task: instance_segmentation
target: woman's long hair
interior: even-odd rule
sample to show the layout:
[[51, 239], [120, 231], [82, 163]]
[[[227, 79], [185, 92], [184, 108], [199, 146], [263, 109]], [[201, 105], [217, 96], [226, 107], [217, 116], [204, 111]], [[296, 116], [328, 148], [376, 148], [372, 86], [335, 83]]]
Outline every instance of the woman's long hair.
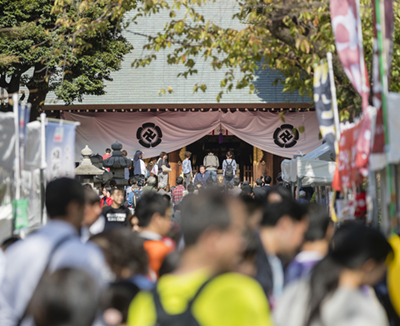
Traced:
[[378, 231], [364, 226], [356, 225], [347, 225], [338, 230], [333, 239], [333, 247], [329, 254], [315, 266], [311, 275], [310, 283], [309, 310], [306, 326], [310, 326], [313, 321], [320, 318], [321, 310], [321, 306], [324, 300], [335, 291], [338, 286], [340, 275], [343, 268], [352, 269], [356, 269], [362, 266], [367, 260], [371, 259], [378, 263], [384, 262], [392, 249], [385, 237]]

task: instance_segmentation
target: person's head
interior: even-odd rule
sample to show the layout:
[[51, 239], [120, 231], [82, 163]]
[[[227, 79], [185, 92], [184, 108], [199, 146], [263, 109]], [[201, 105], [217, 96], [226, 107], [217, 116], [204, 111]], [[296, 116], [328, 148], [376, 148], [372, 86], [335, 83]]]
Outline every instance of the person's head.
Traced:
[[252, 196], [253, 192], [253, 190], [251, 186], [249, 185], [243, 185], [241, 189], [242, 189], [241, 195], [243, 195]]
[[116, 188], [117, 186], [116, 180], [112, 179], [109, 183], [111, 188]]
[[203, 174], [207, 171], [206, 170], [205, 166], [201, 165], [199, 169], [201, 174]]
[[195, 187], [198, 189], [203, 187], [203, 186], [202, 182], [198, 181], [197, 183], [196, 181]]
[[98, 290], [93, 279], [86, 272], [76, 269], [65, 268], [57, 270], [51, 274], [45, 274], [34, 293], [28, 308], [29, 314], [33, 316], [35, 326], [91, 326], [94, 321], [96, 315], [98, 298], [97, 294]]
[[346, 277], [346, 286], [351, 287], [358, 288], [363, 285], [375, 286], [384, 276], [386, 268], [386, 259], [393, 254], [391, 246], [383, 235], [377, 230], [361, 225], [355, 224], [340, 228], [336, 233], [333, 239], [334, 246], [327, 256], [316, 265], [313, 270], [310, 281], [310, 298], [308, 304], [309, 310], [308, 321], [305, 325], [311, 325], [314, 320], [319, 318], [320, 314], [321, 303], [340, 286], [342, 286]]
[[194, 193], [195, 189], [195, 186], [193, 184], [189, 184], [187, 188], [189, 194], [190, 193]]
[[127, 228], [115, 228], [110, 231], [97, 234], [89, 240], [100, 247], [104, 254], [107, 264], [117, 280], [124, 280], [136, 275], [146, 275], [148, 271], [148, 260], [147, 255], [143, 246], [143, 241], [137, 233], [132, 231]]
[[250, 230], [255, 231], [259, 229], [261, 220], [263, 216], [264, 204], [260, 201], [251, 197], [251, 196], [244, 194], [240, 196], [242, 201], [245, 205], [247, 216], [247, 228]]
[[20, 240], [20, 238], [15, 236], [14, 236], [7, 238], [2, 242], [0, 247], [3, 252], [4, 252], [12, 245]]
[[290, 191], [284, 187], [280, 186], [274, 186], [271, 191], [268, 193], [267, 200], [268, 203], [276, 203], [281, 202], [285, 200], [289, 201], [293, 199], [292, 198]]
[[113, 188], [109, 187], [105, 187], [105, 189], [106, 195], [104, 196], [109, 197], [111, 196], [111, 192]]
[[214, 184], [212, 178], [208, 178], [207, 180], [206, 178], [206, 187], [209, 188], [213, 187]]
[[183, 185], [184, 179], [180, 176], [176, 178], [176, 184], [179, 185]]
[[226, 154], [227, 159], [232, 159], [233, 155], [234, 154], [230, 151], [229, 150]]
[[141, 290], [136, 285], [129, 281], [117, 281], [107, 286], [102, 292], [100, 298], [99, 307], [102, 313], [103, 319], [106, 325], [126, 325], [128, 316], [129, 307], [132, 301], [135, 297]]
[[154, 187], [155, 186], [157, 181], [155, 177], [149, 177], [147, 182], [148, 186]]
[[83, 186], [84, 190], [91, 189], [89, 190], [93, 190], [93, 187], [89, 184], [84, 184]]
[[234, 178], [233, 181], [233, 185], [234, 187], [238, 187], [240, 184], [240, 179], [238, 178]]
[[188, 151], [186, 151], [185, 154], [185, 158], [188, 159], [191, 157], [192, 153]]
[[107, 154], [111, 154], [111, 149], [110, 148], [106, 148], [105, 153]]
[[100, 203], [100, 199], [96, 192], [92, 189], [85, 189], [85, 213], [84, 218], [82, 222], [82, 226], [91, 226], [98, 218], [102, 211]]
[[120, 189], [116, 188], [112, 188], [110, 193], [111, 195], [111, 199], [113, 200], [113, 204], [115, 203], [117, 205], [121, 206], [124, 201], [124, 192]]
[[180, 254], [177, 250], [173, 252], [169, 253], [165, 258], [160, 268], [159, 273], [159, 278], [163, 275], [172, 273], [178, 268], [180, 259]]
[[240, 200], [226, 197], [218, 193], [212, 192], [202, 193], [197, 196], [194, 195], [188, 196], [182, 202], [181, 210], [182, 228], [185, 245], [185, 252], [189, 255], [193, 255], [193, 259], [202, 259], [211, 263], [215, 269], [221, 271], [231, 269], [238, 263], [243, 246], [243, 242], [242, 233], [245, 227], [245, 215], [244, 206]]
[[240, 261], [235, 270], [235, 272], [254, 278], [257, 273], [257, 266], [256, 261], [257, 253], [259, 249], [259, 242], [254, 232], [250, 231], [246, 231], [244, 236], [245, 240], [245, 249], [243, 253]]
[[161, 152], [159, 158], [163, 159], [167, 159], [167, 153], [165, 152]]
[[264, 181], [266, 185], [269, 185], [272, 181], [272, 180], [271, 176], [267, 175], [265, 176], [264, 177]]
[[278, 203], [272, 203], [265, 205], [263, 216], [261, 222], [261, 229], [269, 231], [268, 237], [274, 241], [273, 245], [275, 249], [275, 254], [290, 256], [294, 255], [304, 241], [304, 234], [308, 226], [307, 211], [305, 207], [292, 200], [285, 200]]
[[159, 189], [161, 189], [165, 190], [167, 186], [166, 183], [162, 182], [160, 182], [158, 186]]
[[276, 179], [277, 183], [279, 184], [283, 182], [282, 175], [282, 173], [279, 173]]
[[228, 182], [226, 185], [226, 188], [228, 191], [233, 189], [234, 187], [232, 183]]
[[102, 195], [105, 197], [107, 197], [107, 187], [102, 187]]
[[256, 185], [258, 186], [262, 186], [263, 184], [263, 180], [260, 178], [256, 180]]
[[127, 157], [128, 154], [126, 150], [122, 150], [121, 153], [123, 157]]
[[334, 233], [334, 226], [332, 221], [326, 209], [323, 207], [316, 205], [310, 205], [308, 209], [308, 226], [307, 230], [304, 235], [304, 239], [305, 243], [310, 243], [323, 240], [329, 245]]
[[80, 183], [76, 180], [68, 178], [60, 178], [48, 183], [46, 190], [46, 205], [47, 213], [50, 219], [61, 219], [70, 223], [79, 230], [84, 216], [85, 206], [85, 196], [83, 188]]
[[164, 236], [170, 231], [171, 227], [171, 209], [169, 203], [160, 195], [156, 193], [147, 193], [142, 196], [138, 202], [136, 206], [135, 213], [139, 221], [139, 225], [141, 228], [150, 230]]

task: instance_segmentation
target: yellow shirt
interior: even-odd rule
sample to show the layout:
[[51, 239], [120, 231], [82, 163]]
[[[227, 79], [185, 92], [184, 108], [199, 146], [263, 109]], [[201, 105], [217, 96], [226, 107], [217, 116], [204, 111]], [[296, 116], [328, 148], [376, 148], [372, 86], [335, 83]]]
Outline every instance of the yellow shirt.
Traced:
[[[272, 326], [271, 317], [267, 300], [261, 287], [255, 280], [241, 274], [227, 273], [219, 276], [206, 285], [192, 305], [192, 314], [201, 326]], [[184, 275], [165, 275], [159, 281], [157, 288], [159, 292], [161, 302], [166, 312], [171, 315], [180, 314], [185, 311], [188, 303], [194, 296], [201, 285], [211, 277], [204, 269]], [[128, 326], [153, 326], [156, 322], [156, 314], [152, 294], [148, 292], [141, 292], [135, 297], [130, 306], [128, 316]]]

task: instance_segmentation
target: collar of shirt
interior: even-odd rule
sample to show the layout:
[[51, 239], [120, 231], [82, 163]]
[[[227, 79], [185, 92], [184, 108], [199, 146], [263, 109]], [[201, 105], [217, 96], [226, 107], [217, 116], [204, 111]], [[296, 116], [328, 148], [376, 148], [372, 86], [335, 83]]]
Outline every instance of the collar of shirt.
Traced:
[[162, 240], [162, 236], [152, 231], [142, 231], [141, 230], [140, 235], [143, 239], [150, 240]]

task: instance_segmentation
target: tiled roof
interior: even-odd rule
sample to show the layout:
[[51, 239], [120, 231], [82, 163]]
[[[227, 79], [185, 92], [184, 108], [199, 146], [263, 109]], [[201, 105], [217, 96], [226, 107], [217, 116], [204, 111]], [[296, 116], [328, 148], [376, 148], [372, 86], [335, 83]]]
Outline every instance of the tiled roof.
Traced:
[[[224, 77], [226, 70], [214, 71], [207, 61], [199, 57], [196, 62], [197, 75], [190, 76], [186, 79], [182, 77], [177, 77], [178, 73], [183, 71], [180, 66], [169, 66], [166, 61], [167, 51], [156, 52], [157, 60], [147, 67], [135, 69], [130, 67], [133, 60], [147, 53], [142, 48], [147, 41], [144, 37], [125, 32], [126, 36], [135, 48], [131, 53], [125, 56], [121, 70], [112, 74], [113, 82], [106, 82], [106, 94], [101, 96], [85, 96], [82, 103], [77, 102], [73, 104], [81, 104], [85, 106], [128, 104], [176, 104], [217, 103], [216, 98], [221, 89], [220, 82]], [[249, 95], [249, 89], [235, 89], [231, 92], [223, 95], [220, 103], [252, 103], [256, 104], [267, 103], [310, 103], [311, 99], [301, 97], [297, 94], [282, 93], [282, 85], [274, 86], [272, 84], [276, 78], [280, 76], [278, 70], [268, 69], [257, 73], [254, 83], [259, 92]], [[208, 2], [202, 9], [205, 19], [209, 19], [219, 25], [239, 29], [243, 27], [238, 21], [233, 21], [231, 17], [237, 8], [237, 2], [232, 0], [218, 0], [214, 2]], [[153, 35], [162, 28], [169, 18], [165, 12], [153, 16], [140, 18], [137, 25], [131, 24], [129, 28], [134, 31]], [[51, 105], [52, 109], [59, 105], [63, 105], [62, 101], [54, 102], [55, 94], [48, 94], [46, 101], [46, 105]], [[204, 94], [201, 90], [193, 94], [193, 88], [196, 83], [207, 85], [207, 90]], [[173, 94], [159, 95], [159, 89], [173, 87]], [[73, 109], [72, 105], [63, 109]], [[134, 13], [130, 13], [127, 18], [132, 17]]]

